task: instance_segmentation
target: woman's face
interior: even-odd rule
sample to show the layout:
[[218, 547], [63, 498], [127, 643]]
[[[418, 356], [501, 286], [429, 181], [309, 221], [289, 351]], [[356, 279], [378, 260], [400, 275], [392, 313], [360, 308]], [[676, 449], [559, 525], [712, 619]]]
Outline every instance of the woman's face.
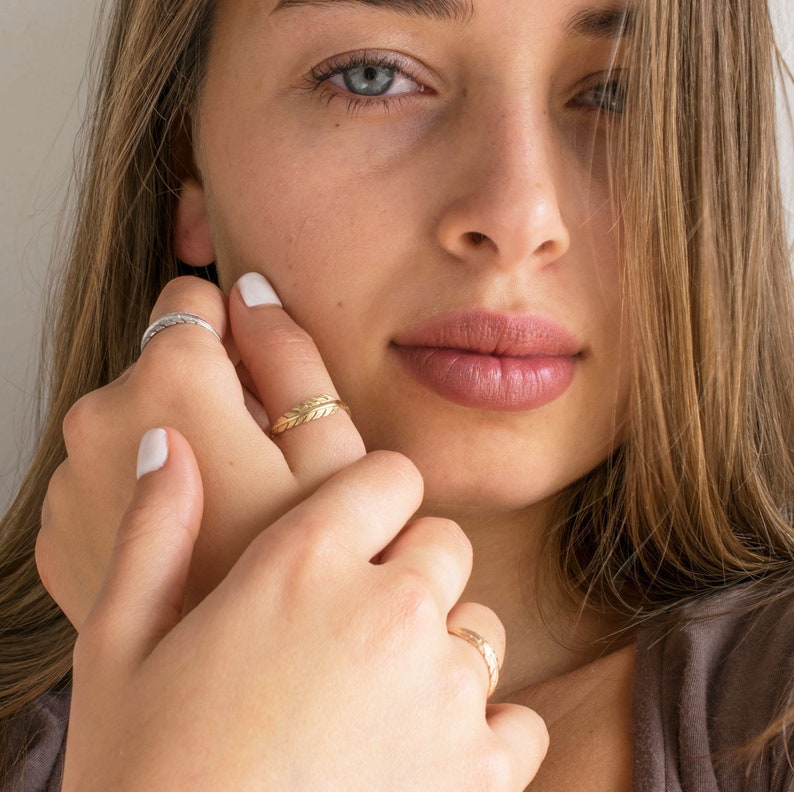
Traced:
[[429, 502], [454, 512], [519, 509], [546, 498], [600, 463], [614, 445], [625, 413], [627, 374], [622, 346], [616, 218], [609, 201], [606, 127], [620, 122], [623, 89], [618, 72], [622, 15], [606, 0], [220, 0], [199, 116], [195, 157], [202, 177], [212, 243], [224, 287], [246, 271], [260, 271], [271, 281], [290, 314], [314, 337], [342, 397], [347, 401], [368, 448], [392, 448], [408, 455], [424, 474]]

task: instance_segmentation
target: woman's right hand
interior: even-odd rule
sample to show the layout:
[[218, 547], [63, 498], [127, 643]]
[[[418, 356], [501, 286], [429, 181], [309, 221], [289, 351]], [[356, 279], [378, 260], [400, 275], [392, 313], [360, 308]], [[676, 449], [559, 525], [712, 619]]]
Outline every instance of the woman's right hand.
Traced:
[[180, 434], [170, 428], [145, 435], [142, 476], [117, 537], [104, 587], [80, 634], [75, 651], [73, 699], [67, 747], [64, 790], [223, 789], [488, 791], [524, 789], [536, 772], [548, 746], [545, 728], [538, 716], [520, 705], [486, 705], [487, 674], [483, 659], [469, 644], [447, 633], [448, 626], [466, 626], [484, 634], [503, 657], [502, 629], [493, 613], [478, 605], [456, 605], [471, 570], [471, 547], [458, 527], [446, 520], [425, 518], [404, 526], [420, 503], [423, 482], [412, 464], [400, 455], [377, 451], [350, 464], [253, 540], [224, 581], [183, 619], [185, 585], [201, 518], [201, 480], [191, 449]]
[[[152, 312], [152, 321], [172, 311], [192, 312], [205, 318], [224, 338], [225, 347], [207, 330], [188, 325], [172, 327], [154, 337], [135, 364], [116, 381], [81, 398], [65, 418], [64, 435], [68, 456], [50, 481], [35, 555], [45, 587], [79, 630], [102, 582], [113, 543], [112, 526], [118, 525], [132, 494], [128, 472], [134, 464], [138, 439], [150, 426], [172, 425], [186, 435], [199, 461], [205, 492], [204, 519], [188, 587], [187, 603], [190, 608], [221, 580], [253, 538], [335, 472], [364, 454], [363, 442], [348, 416], [342, 412], [282, 434], [274, 441], [267, 436], [268, 415], [274, 418], [310, 396], [336, 392], [312, 339], [276, 304], [247, 307], [236, 285], [227, 300], [219, 289], [206, 281], [191, 277], [177, 279], [166, 286]], [[249, 288], [267, 293], [267, 283], [259, 275], [247, 276]]]

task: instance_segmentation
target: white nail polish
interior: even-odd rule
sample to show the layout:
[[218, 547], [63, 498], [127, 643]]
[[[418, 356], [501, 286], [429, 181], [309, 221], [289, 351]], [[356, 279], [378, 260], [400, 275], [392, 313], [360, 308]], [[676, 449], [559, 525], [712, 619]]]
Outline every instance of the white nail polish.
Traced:
[[283, 306], [275, 292], [273, 288], [263, 275], [257, 272], [250, 272], [240, 277], [237, 283], [240, 293], [245, 303], [249, 308], [266, 305], [272, 305]]
[[140, 442], [137, 460], [137, 479], [143, 478], [143, 476], [161, 469], [166, 464], [168, 457], [168, 440], [166, 430], [159, 428], [147, 431]]

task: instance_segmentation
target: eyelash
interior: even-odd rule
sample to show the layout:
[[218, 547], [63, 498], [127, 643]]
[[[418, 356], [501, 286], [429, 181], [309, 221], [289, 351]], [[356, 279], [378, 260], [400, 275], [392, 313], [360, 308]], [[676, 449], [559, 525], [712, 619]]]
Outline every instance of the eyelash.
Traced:
[[[626, 110], [627, 82], [624, 70], [616, 69], [606, 74], [609, 79], [597, 81], [588, 85], [578, 92], [570, 101], [572, 105], [586, 111], [602, 113], [619, 118], [625, 114]], [[610, 91], [614, 92], [616, 102], [619, 107], [608, 107], [605, 102], [586, 103], [582, 97], [595, 93], [609, 93]]]
[[[311, 69], [305, 79], [309, 90], [328, 104], [339, 99], [345, 99], [350, 116], [374, 106], [379, 106], [388, 112], [399, 107], [410, 96], [427, 92], [418, 78], [413, 75], [402, 59], [391, 54], [364, 51], [336, 56]], [[419, 91], [371, 96], [346, 92], [341, 88], [329, 86], [329, 81], [335, 76], [364, 67], [382, 68], [407, 78], [419, 86]], [[620, 118], [625, 113], [626, 79], [621, 68], [608, 73], [611, 79], [599, 81], [588, 85], [571, 99], [569, 104], [586, 112], [597, 112]], [[614, 90], [619, 107], [609, 107], [603, 102], [587, 103], [581, 97], [597, 92], [607, 93]]]
[[[352, 115], [364, 109], [379, 106], [388, 111], [399, 107], [402, 102], [412, 95], [428, 92], [418, 78], [414, 76], [401, 59], [389, 54], [364, 51], [336, 56], [312, 68], [306, 78], [307, 88], [328, 104], [338, 99], [346, 100], [348, 113]], [[373, 67], [386, 69], [404, 77], [419, 85], [419, 91], [377, 96], [368, 96], [352, 93], [345, 93], [342, 89], [329, 86], [329, 80], [338, 75], [363, 67]]]

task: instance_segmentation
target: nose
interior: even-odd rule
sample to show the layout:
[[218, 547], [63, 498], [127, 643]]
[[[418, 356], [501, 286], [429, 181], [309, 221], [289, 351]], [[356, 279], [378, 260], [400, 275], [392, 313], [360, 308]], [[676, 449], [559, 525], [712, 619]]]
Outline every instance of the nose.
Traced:
[[438, 226], [438, 239], [443, 249], [463, 262], [488, 264], [502, 268], [546, 266], [560, 258], [570, 247], [570, 234], [564, 218], [560, 200], [561, 182], [555, 172], [560, 166], [555, 162], [553, 129], [542, 111], [536, 119], [530, 110], [515, 107], [499, 114], [489, 113], [489, 121], [470, 119], [460, 125], [455, 138], [454, 157], [448, 164], [447, 176], [449, 188]]

